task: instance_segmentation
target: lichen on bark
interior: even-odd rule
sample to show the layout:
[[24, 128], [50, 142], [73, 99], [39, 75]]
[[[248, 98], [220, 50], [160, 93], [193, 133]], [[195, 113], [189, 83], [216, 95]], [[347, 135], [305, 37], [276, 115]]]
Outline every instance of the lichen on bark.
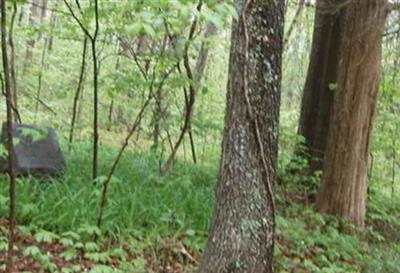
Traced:
[[271, 273], [274, 241], [274, 221], [273, 196], [269, 193], [268, 186], [274, 183], [276, 176], [278, 129], [280, 95], [282, 39], [283, 31], [283, 13], [284, 1], [261, 1], [237, 0], [235, 4], [238, 14], [246, 13], [233, 23], [229, 75], [227, 90], [227, 103], [223, 144], [218, 184], [216, 190], [216, 202], [208, 242], [199, 271], [203, 273]]

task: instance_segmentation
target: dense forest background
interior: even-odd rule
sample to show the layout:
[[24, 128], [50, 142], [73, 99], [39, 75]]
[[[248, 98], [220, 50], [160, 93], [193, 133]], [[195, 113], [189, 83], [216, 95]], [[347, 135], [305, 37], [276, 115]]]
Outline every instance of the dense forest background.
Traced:
[[[42, 127], [50, 126], [56, 130], [66, 164], [65, 173], [54, 178], [18, 177], [16, 185], [16, 220], [14, 272], [162, 272], [194, 272], [199, 266], [206, 243], [213, 209], [224, 128], [231, 39], [231, 21], [241, 19], [232, 1], [156, 0], [152, 1], [108, 0], [73, 1], [48, 0], [6, 1], [11, 91], [15, 121]], [[387, 15], [383, 36], [378, 105], [368, 162], [368, 195], [365, 227], [361, 231], [342, 218], [316, 213], [315, 206], [322, 170], [313, 172], [301, 171], [310, 162], [298, 151], [305, 141], [298, 133], [302, 99], [311, 56], [316, 5], [314, 1], [289, 1], [285, 3], [285, 33], [283, 37], [281, 100], [279, 119], [279, 152], [274, 190], [276, 206], [275, 272], [399, 272], [400, 243], [400, 142], [397, 137], [400, 132], [399, 58], [400, 54], [400, 12], [394, 11]], [[6, 268], [7, 235], [9, 208], [8, 176], [3, 175], [0, 182], [0, 271]], [[2, 120], [6, 120], [6, 104], [2, 102], [0, 113]], [[329, 88], [335, 93], [337, 83], [333, 80]], [[5, 146], [0, 152], [7, 154]]]

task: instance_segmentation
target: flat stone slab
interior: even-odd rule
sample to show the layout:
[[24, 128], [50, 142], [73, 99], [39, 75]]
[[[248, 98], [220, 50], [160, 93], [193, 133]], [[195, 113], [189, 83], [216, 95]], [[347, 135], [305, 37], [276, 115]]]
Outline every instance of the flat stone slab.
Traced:
[[[47, 127], [40, 127], [32, 125], [17, 124], [13, 124], [14, 147], [13, 152], [15, 156], [15, 160], [14, 164], [17, 175], [51, 176], [58, 176], [65, 170], [65, 162], [54, 129]], [[1, 138], [1, 142], [6, 148], [7, 136], [7, 128], [6, 123], [3, 122]], [[0, 160], [0, 169], [2, 172], [6, 172], [8, 168], [7, 158], [2, 157]]]

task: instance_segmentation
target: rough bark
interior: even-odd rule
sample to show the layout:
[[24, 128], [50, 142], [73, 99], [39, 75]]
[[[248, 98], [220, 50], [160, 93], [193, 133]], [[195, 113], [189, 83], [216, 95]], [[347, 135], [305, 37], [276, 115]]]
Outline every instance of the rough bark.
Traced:
[[272, 189], [276, 176], [277, 148], [280, 95], [282, 41], [283, 33], [284, 1], [249, 1], [237, 0], [235, 4], [238, 12], [241, 16], [239, 21], [234, 20], [233, 25], [225, 125], [219, 177], [216, 193], [216, 202], [208, 242], [199, 271], [201, 273], [272, 273], [272, 261], [274, 245], [274, 205]]
[[345, 28], [341, 54], [341, 61], [339, 69], [338, 87], [335, 94], [331, 126], [326, 153], [322, 183], [317, 200], [317, 207], [320, 212], [336, 215], [348, 219], [356, 226], [363, 228], [366, 210], [367, 176], [367, 169], [371, 135], [373, 126], [373, 122], [377, 101], [380, 77], [381, 48], [382, 38], [387, 11], [387, 0], [365, 0], [363, 1], [351, 1], [348, 5], [348, 9], [345, 20]]
[[314, 26], [314, 30], [310, 60], [305, 86], [304, 86], [299, 126], [299, 134], [305, 138], [305, 155], [310, 161], [308, 172], [311, 174], [319, 170], [323, 170], [323, 160], [327, 142], [330, 123], [330, 119], [333, 102], [334, 90], [333, 90], [338, 78], [338, 70], [340, 58], [340, 49], [343, 33], [343, 27], [345, 8], [335, 8], [335, 3], [331, 0], [318, 0]]

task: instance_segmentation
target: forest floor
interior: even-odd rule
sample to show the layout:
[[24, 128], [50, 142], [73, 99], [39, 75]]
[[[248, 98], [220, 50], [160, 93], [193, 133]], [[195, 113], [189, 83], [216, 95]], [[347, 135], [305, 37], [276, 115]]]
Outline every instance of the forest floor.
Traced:
[[[180, 242], [173, 243], [166, 241], [153, 254], [151, 249], [135, 254], [127, 244], [122, 244], [115, 245], [106, 244], [98, 247], [92, 243], [92, 250], [88, 244], [75, 244], [69, 243], [72, 237], [68, 238], [68, 235], [62, 238], [50, 232], [46, 235], [42, 231], [42, 236], [36, 236], [41, 233], [24, 233], [17, 229], [16, 236], [14, 257], [14, 272], [84, 272], [100, 273], [105, 272], [146, 272], [150, 273], [167, 272], [176, 273], [193, 272], [197, 265], [200, 253], [196, 253], [190, 254], [187, 248]], [[0, 229], [4, 232], [0, 238], [4, 238], [8, 225], [8, 221], [3, 219], [0, 222]], [[0, 265], [5, 265], [6, 254], [3, 250], [0, 254]], [[122, 269], [121, 263], [133, 264], [133, 267]], [[160, 258], [154, 261], [154, 254]], [[0, 272], [4, 272], [4, 269], [0, 269]]]
[[[69, 168], [62, 179], [48, 183], [39, 182], [32, 178], [19, 179], [17, 188], [18, 196], [18, 226], [16, 247], [15, 272], [88, 272], [97, 273], [118, 272], [125, 273], [185, 273], [194, 272], [201, 258], [201, 252], [205, 245], [214, 196], [214, 190], [217, 174], [217, 158], [209, 166], [178, 163], [171, 174], [163, 181], [158, 179], [157, 161], [150, 153], [129, 152], [123, 159], [111, 184], [107, 209], [101, 230], [94, 225], [97, 214], [101, 183], [96, 184], [90, 183], [90, 156], [85, 157], [81, 154], [90, 153], [90, 145], [83, 143], [78, 153], [71, 153], [66, 157]], [[398, 265], [400, 258], [400, 199], [375, 189], [369, 199], [368, 219], [365, 231], [357, 232], [349, 224], [334, 217], [321, 215], [315, 212], [312, 197], [315, 190], [306, 183], [307, 179], [297, 180], [289, 175], [282, 177], [276, 189], [277, 211], [277, 239], [275, 253], [275, 272], [315, 273], [350, 273], [354, 272], [373, 273], [381, 272], [390, 273], [400, 272]], [[4, 268], [4, 260], [7, 247], [7, 208], [8, 200], [4, 177], [0, 191], [0, 257], [0, 273]], [[116, 153], [114, 149], [103, 149], [101, 170], [104, 174]], [[94, 236], [99, 237], [97, 241], [93, 240]], [[340, 230], [353, 231], [345, 233]]]

